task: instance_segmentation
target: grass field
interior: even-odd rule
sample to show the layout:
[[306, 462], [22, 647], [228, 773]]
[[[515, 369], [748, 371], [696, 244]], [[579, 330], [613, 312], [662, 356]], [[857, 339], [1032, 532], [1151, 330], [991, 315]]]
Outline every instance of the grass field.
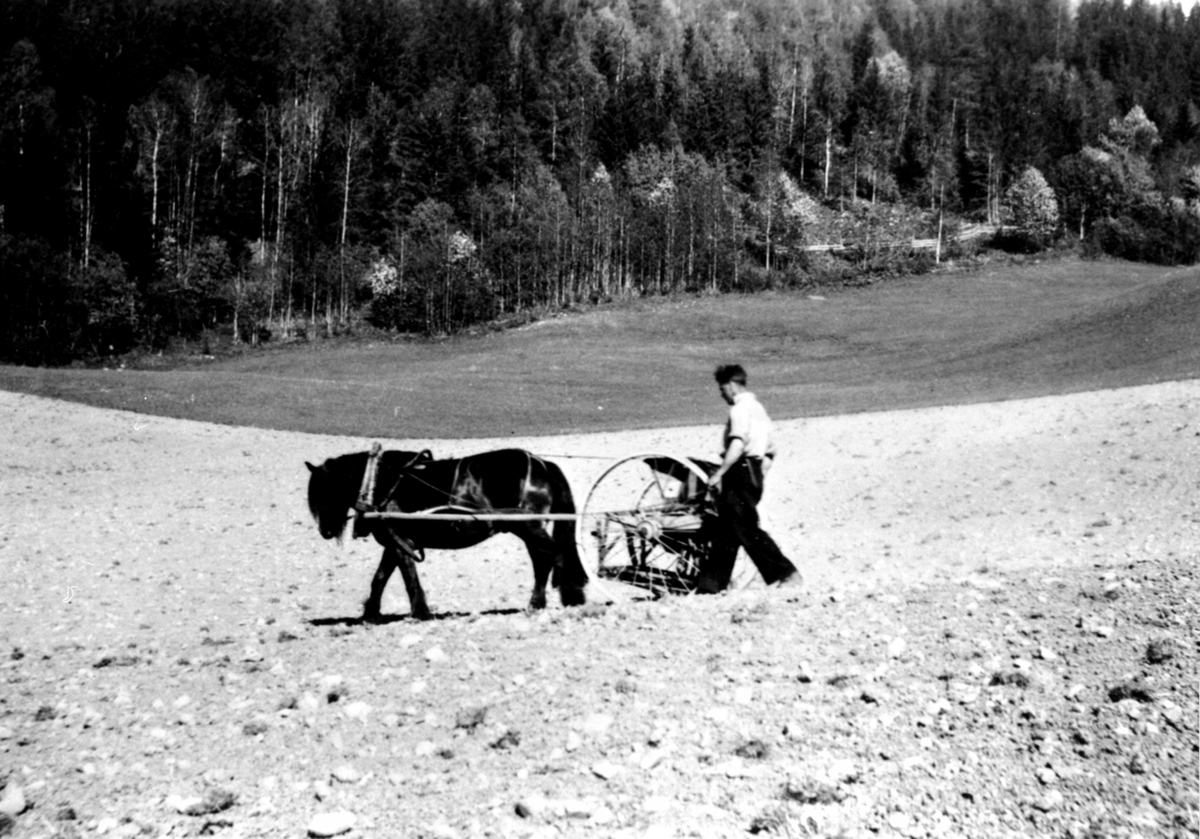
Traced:
[[751, 373], [751, 385], [778, 418], [990, 401], [1200, 377], [1200, 267], [1183, 269], [1072, 259], [906, 278], [855, 290], [648, 300], [617, 304], [542, 321], [511, 331], [439, 341], [320, 342], [276, 347], [220, 361], [185, 359], [145, 369], [101, 370], [0, 367], [0, 388], [151, 414], [238, 425], [373, 437], [450, 439], [578, 432], [717, 423], [724, 415], [710, 373], [718, 362], [739, 360]]

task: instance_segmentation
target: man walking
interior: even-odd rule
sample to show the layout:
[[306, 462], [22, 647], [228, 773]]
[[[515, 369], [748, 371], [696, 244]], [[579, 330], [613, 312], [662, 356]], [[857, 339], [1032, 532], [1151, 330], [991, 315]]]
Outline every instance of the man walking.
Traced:
[[723, 459], [709, 479], [709, 486], [716, 494], [716, 519], [711, 553], [698, 581], [699, 591], [711, 593], [722, 591], [729, 585], [739, 545], [743, 547], [768, 585], [795, 585], [803, 582], [799, 573], [770, 536], [761, 529], [756, 507], [762, 496], [763, 480], [775, 456], [771, 422], [763, 406], [747, 388], [747, 373], [739, 364], [719, 366], [714, 373], [722, 398], [730, 407], [723, 438]]

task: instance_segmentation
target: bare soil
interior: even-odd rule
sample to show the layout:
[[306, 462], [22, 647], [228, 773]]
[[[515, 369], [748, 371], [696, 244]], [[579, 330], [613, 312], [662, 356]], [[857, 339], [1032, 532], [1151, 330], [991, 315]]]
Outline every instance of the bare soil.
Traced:
[[[643, 599], [638, 589], [595, 583], [588, 608], [524, 613], [532, 576], [519, 543], [504, 536], [471, 551], [432, 554], [420, 571], [438, 621], [412, 622], [399, 580], [384, 596], [385, 625], [356, 621], [379, 552], [373, 543], [323, 544], [304, 507], [305, 463], [368, 446], [368, 440], [227, 427], [116, 412], [1, 392], [0, 561], [0, 836], [304, 836], [312, 827], [378, 837], [997, 836], [1184, 837], [1200, 832], [1200, 619], [1196, 570], [1200, 546], [1200, 380], [1009, 402], [780, 422], [781, 461], [768, 478], [763, 520], [808, 579], [804, 590], [767, 590], [743, 567], [736, 590], [717, 597]], [[716, 426], [547, 438], [383, 441], [398, 448], [430, 447], [441, 457], [515, 444], [559, 460], [579, 497], [614, 457], [654, 450], [713, 457], [720, 429]]]

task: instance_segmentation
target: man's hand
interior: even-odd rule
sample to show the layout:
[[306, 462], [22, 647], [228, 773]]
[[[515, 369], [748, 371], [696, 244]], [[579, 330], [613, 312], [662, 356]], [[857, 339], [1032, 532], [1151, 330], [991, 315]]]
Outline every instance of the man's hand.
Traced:
[[722, 461], [718, 467], [708, 479], [708, 487], [714, 491], [719, 489], [723, 476], [738, 463], [745, 449], [745, 443], [741, 438], [734, 437], [729, 442], [727, 448], [722, 457]]

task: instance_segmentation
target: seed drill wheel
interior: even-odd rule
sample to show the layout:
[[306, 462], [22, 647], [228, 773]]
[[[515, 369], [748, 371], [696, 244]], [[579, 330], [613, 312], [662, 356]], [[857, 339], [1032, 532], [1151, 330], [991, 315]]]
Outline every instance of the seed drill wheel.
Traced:
[[688, 593], [694, 590], [699, 570], [711, 547], [703, 519], [707, 474], [703, 467], [689, 458], [658, 454], [643, 454], [624, 458], [607, 469], [593, 484], [577, 522], [577, 540], [587, 573], [600, 579], [619, 580], [657, 593]]

